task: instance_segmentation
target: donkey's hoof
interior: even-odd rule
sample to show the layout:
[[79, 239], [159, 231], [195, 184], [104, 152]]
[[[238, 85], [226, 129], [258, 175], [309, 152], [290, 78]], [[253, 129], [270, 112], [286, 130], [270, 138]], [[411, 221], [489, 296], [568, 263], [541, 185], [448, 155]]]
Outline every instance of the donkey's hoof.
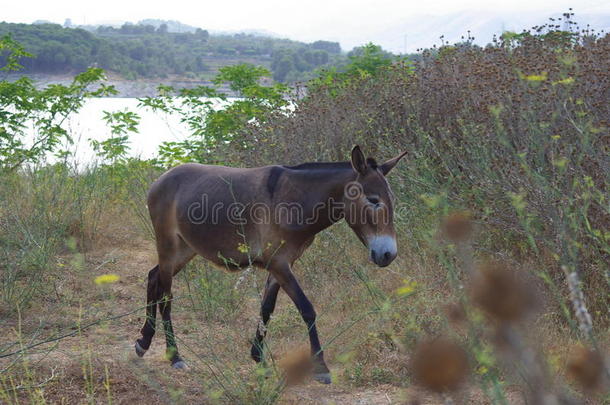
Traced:
[[331, 384], [331, 377], [330, 373], [326, 372], [327, 373], [317, 373], [313, 375], [314, 380], [315, 380], [320, 383], [325, 384]]
[[175, 369], [186, 370], [189, 368], [187, 364], [187, 363], [182, 360], [178, 360], [172, 363], [172, 367]]
[[259, 347], [253, 345], [251, 349], [251, 357], [256, 363], [260, 363], [263, 359], [263, 355]]
[[135, 346], [135, 351], [138, 357], [143, 357], [147, 350], [143, 348], [142, 347], [136, 339]]

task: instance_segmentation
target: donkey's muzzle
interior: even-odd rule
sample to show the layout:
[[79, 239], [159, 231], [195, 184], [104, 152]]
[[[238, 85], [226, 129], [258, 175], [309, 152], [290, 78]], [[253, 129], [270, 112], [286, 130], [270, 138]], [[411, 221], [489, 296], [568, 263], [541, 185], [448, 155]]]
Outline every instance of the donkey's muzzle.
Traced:
[[370, 240], [369, 244], [370, 252], [370, 257], [371, 261], [380, 267], [386, 267], [396, 258], [397, 254], [396, 239], [390, 236], [376, 236]]

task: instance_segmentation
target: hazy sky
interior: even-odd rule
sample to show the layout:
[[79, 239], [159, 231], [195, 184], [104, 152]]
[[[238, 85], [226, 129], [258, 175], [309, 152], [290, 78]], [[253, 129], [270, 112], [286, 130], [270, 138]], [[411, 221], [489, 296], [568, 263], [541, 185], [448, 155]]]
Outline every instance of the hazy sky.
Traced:
[[443, 15], [468, 10], [515, 13], [547, 12], [552, 13], [565, 11], [572, 6], [576, 13], [610, 13], [610, 2], [606, 0], [507, 0], [494, 3], [489, 0], [443, 0], [439, 1], [413, 0], [392, 1], [384, 0], [365, 1], [353, 0], [303, 0], [299, 1], [283, 0], [203, 0], [199, 1], [171, 0], [158, 1], [112, 0], [93, 1], [81, 0], [0, 0], [0, 21], [29, 23], [41, 19], [62, 23], [67, 18], [71, 18], [74, 24], [94, 24], [107, 22], [130, 21], [134, 22], [147, 18], [177, 20], [187, 24], [213, 30], [231, 30], [254, 29], [267, 30], [288, 38], [307, 41], [322, 39], [341, 41], [344, 45], [357, 37], [365, 37], [367, 33], [374, 33], [418, 15]]

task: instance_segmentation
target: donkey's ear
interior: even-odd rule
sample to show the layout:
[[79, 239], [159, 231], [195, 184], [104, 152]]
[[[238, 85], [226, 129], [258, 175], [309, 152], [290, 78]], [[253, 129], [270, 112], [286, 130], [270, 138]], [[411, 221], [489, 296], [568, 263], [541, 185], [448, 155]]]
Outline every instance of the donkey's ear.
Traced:
[[384, 176], [386, 176], [394, 167], [407, 153], [407, 150], [399, 155], [383, 163], [380, 167], [380, 169]]
[[357, 144], [352, 150], [351, 155], [351, 163], [354, 170], [362, 175], [365, 175], [368, 169], [365, 157], [363, 153]]

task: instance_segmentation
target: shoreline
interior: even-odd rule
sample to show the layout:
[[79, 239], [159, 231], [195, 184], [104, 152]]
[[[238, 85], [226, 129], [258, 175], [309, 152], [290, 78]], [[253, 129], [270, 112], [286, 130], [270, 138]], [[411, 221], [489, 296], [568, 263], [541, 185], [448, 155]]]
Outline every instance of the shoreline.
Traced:
[[[153, 97], [157, 95], [157, 89], [159, 85], [164, 85], [173, 87], [177, 89], [188, 88], [195, 88], [201, 86], [215, 86], [210, 80], [200, 80], [179, 76], [164, 78], [151, 78], [132, 80], [125, 79], [111, 72], [107, 72], [107, 78], [103, 83], [107, 85], [113, 85], [119, 93], [105, 98], [130, 98]], [[36, 88], [41, 89], [53, 84], [70, 85], [74, 77], [78, 73], [54, 74], [49, 74], [35, 73], [31, 74], [25, 73], [9, 73], [2, 79], [10, 81], [15, 81], [22, 77], [28, 77], [34, 81]], [[227, 86], [221, 86], [219, 89], [230, 97], [237, 97]]]

